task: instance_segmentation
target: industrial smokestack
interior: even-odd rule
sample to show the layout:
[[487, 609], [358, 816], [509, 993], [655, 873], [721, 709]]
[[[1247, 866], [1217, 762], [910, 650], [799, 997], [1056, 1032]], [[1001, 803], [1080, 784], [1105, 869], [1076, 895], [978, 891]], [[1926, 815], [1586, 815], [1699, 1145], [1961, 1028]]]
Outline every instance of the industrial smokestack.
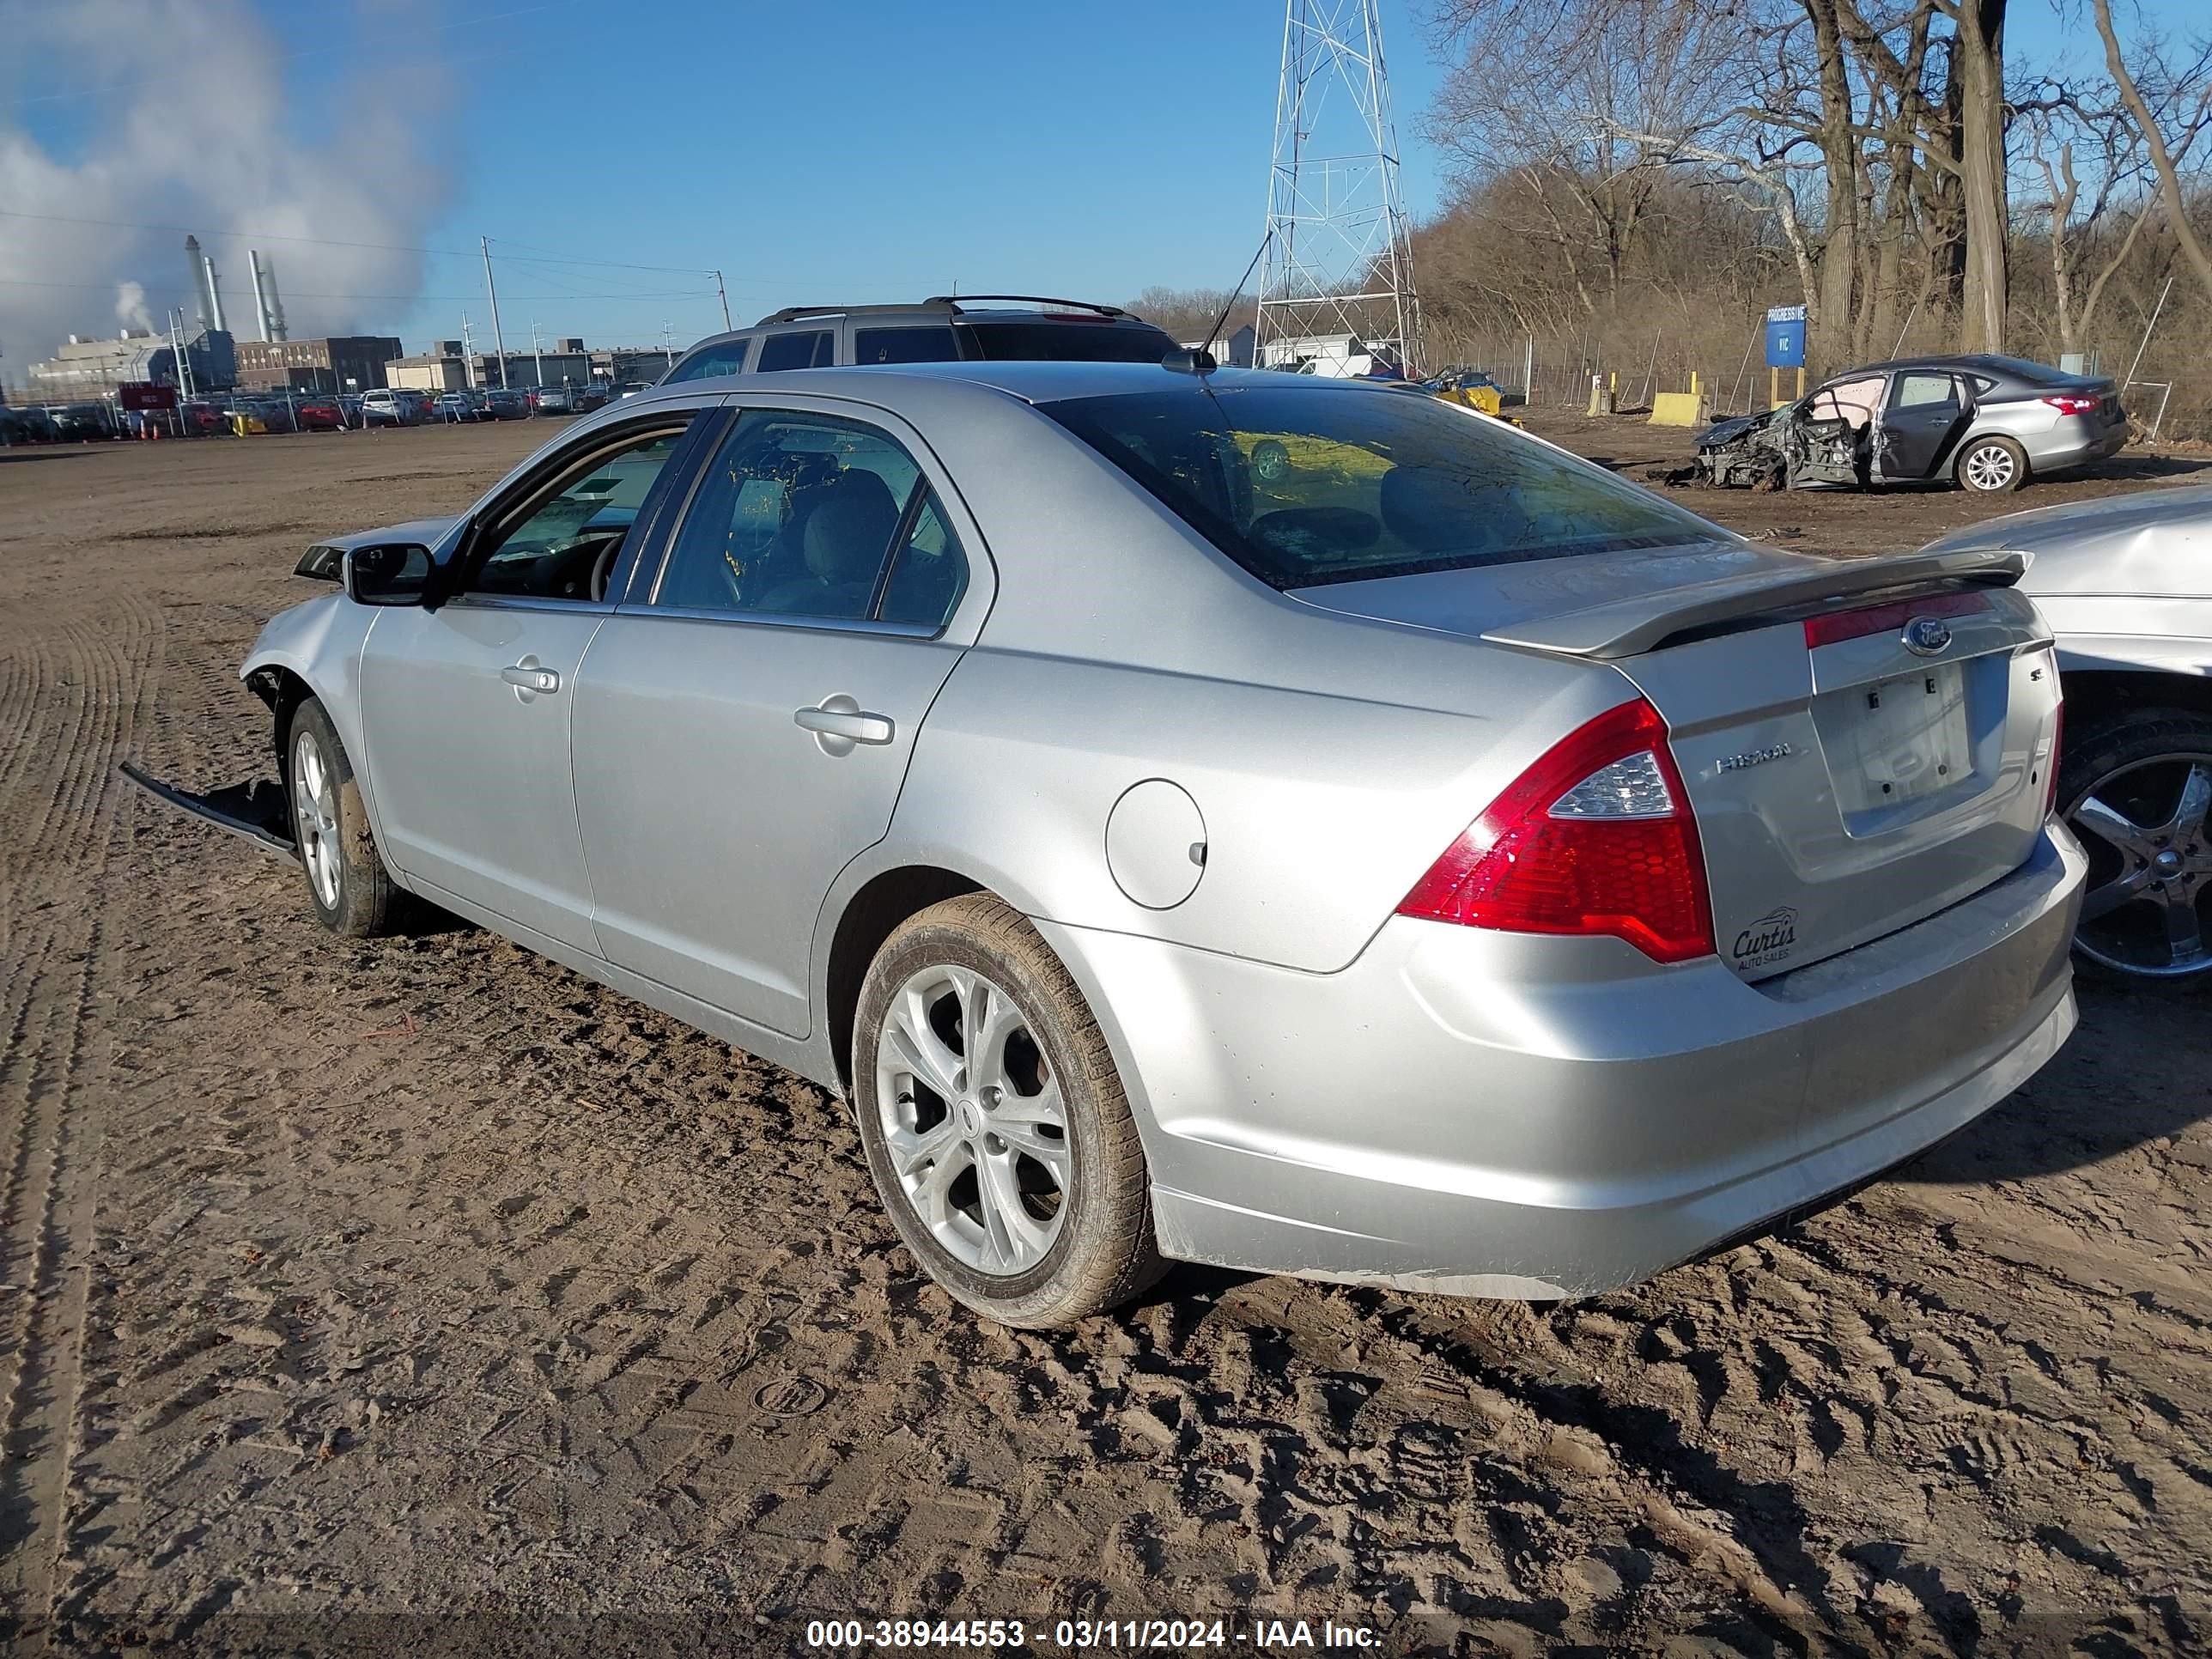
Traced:
[[276, 295], [276, 267], [264, 258], [261, 263], [261, 292], [268, 295], [270, 308], [270, 337], [274, 341], [287, 341], [293, 335], [283, 324], [283, 302]]
[[227, 323], [225, 319], [220, 288], [220, 276], [210, 258], [205, 258], [204, 262], [213, 315], [212, 326], [216, 331], [227, 331]]
[[199, 321], [203, 329], [220, 329], [220, 307], [213, 289], [211, 266], [203, 252], [196, 235], [188, 234], [184, 244], [190, 270], [190, 290], [194, 295]]
[[289, 337], [281, 301], [277, 292], [272, 262], [265, 258], [257, 251], [249, 251], [253, 269], [258, 305], [260, 315], [261, 337], [266, 341], [284, 341]]

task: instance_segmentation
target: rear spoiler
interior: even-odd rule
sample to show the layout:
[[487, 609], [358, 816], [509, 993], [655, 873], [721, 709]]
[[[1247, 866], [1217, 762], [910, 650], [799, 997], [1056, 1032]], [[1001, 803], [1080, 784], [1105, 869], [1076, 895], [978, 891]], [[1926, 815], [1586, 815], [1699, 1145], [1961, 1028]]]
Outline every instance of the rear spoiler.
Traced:
[[1763, 569], [1504, 625], [1484, 632], [1487, 642], [1549, 654], [1602, 661], [1641, 654], [1674, 636], [1794, 607], [1813, 608], [1882, 590], [1941, 580], [2004, 587], [2016, 583], [2027, 568], [2029, 556], [2017, 551], [1923, 551], [1887, 558], [1844, 562], [1806, 558], [1803, 569]]

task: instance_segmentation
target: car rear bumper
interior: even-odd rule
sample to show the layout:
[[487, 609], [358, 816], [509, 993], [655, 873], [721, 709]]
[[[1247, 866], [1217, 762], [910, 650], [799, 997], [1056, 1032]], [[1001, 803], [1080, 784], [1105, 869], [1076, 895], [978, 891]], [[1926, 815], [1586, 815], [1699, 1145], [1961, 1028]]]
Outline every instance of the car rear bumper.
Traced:
[[2124, 422], [2104, 431], [2065, 429], [2080, 422], [2063, 422], [2055, 429], [2027, 441], [2031, 471], [2042, 473], [2098, 463], [2118, 453], [2126, 445], [2128, 432]]
[[1457, 1294], [1550, 1298], [1626, 1285], [1882, 1171], [1966, 1125], [2019, 1086], [2056, 1053], [2075, 1024], [2069, 952], [2086, 860], [2069, 834], [2054, 829], [2024, 867], [1971, 899], [1860, 949], [1752, 986], [1713, 959], [1657, 971], [1619, 941], [1533, 939], [1396, 917], [1341, 973], [1310, 975], [1133, 937], [1039, 923], [1106, 1024], [1145, 1131], [1160, 1247], [1170, 1256], [1237, 1267]]

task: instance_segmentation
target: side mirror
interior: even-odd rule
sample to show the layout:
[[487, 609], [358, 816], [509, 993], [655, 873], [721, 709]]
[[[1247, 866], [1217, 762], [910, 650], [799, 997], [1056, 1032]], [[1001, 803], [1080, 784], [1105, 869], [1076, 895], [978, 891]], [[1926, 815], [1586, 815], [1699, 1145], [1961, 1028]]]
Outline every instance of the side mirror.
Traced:
[[374, 544], [348, 550], [343, 556], [341, 582], [347, 596], [358, 604], [382, 606], [418, 606], [426, 604], [434, 567], [428, 548], [420, 544]]

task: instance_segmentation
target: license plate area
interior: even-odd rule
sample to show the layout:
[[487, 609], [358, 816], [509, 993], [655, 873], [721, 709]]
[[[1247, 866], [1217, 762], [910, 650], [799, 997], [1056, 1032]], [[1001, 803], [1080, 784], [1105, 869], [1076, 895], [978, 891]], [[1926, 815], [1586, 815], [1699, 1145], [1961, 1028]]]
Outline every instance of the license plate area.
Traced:
[[1959, 663], [1945, 663], [1826, 694], [1816, 701], [1816, 720], [1844, 826], [1852, 836], [1878, 832], [1932, 800], [1986, 781], [1977, 780], [1966, 677]]

